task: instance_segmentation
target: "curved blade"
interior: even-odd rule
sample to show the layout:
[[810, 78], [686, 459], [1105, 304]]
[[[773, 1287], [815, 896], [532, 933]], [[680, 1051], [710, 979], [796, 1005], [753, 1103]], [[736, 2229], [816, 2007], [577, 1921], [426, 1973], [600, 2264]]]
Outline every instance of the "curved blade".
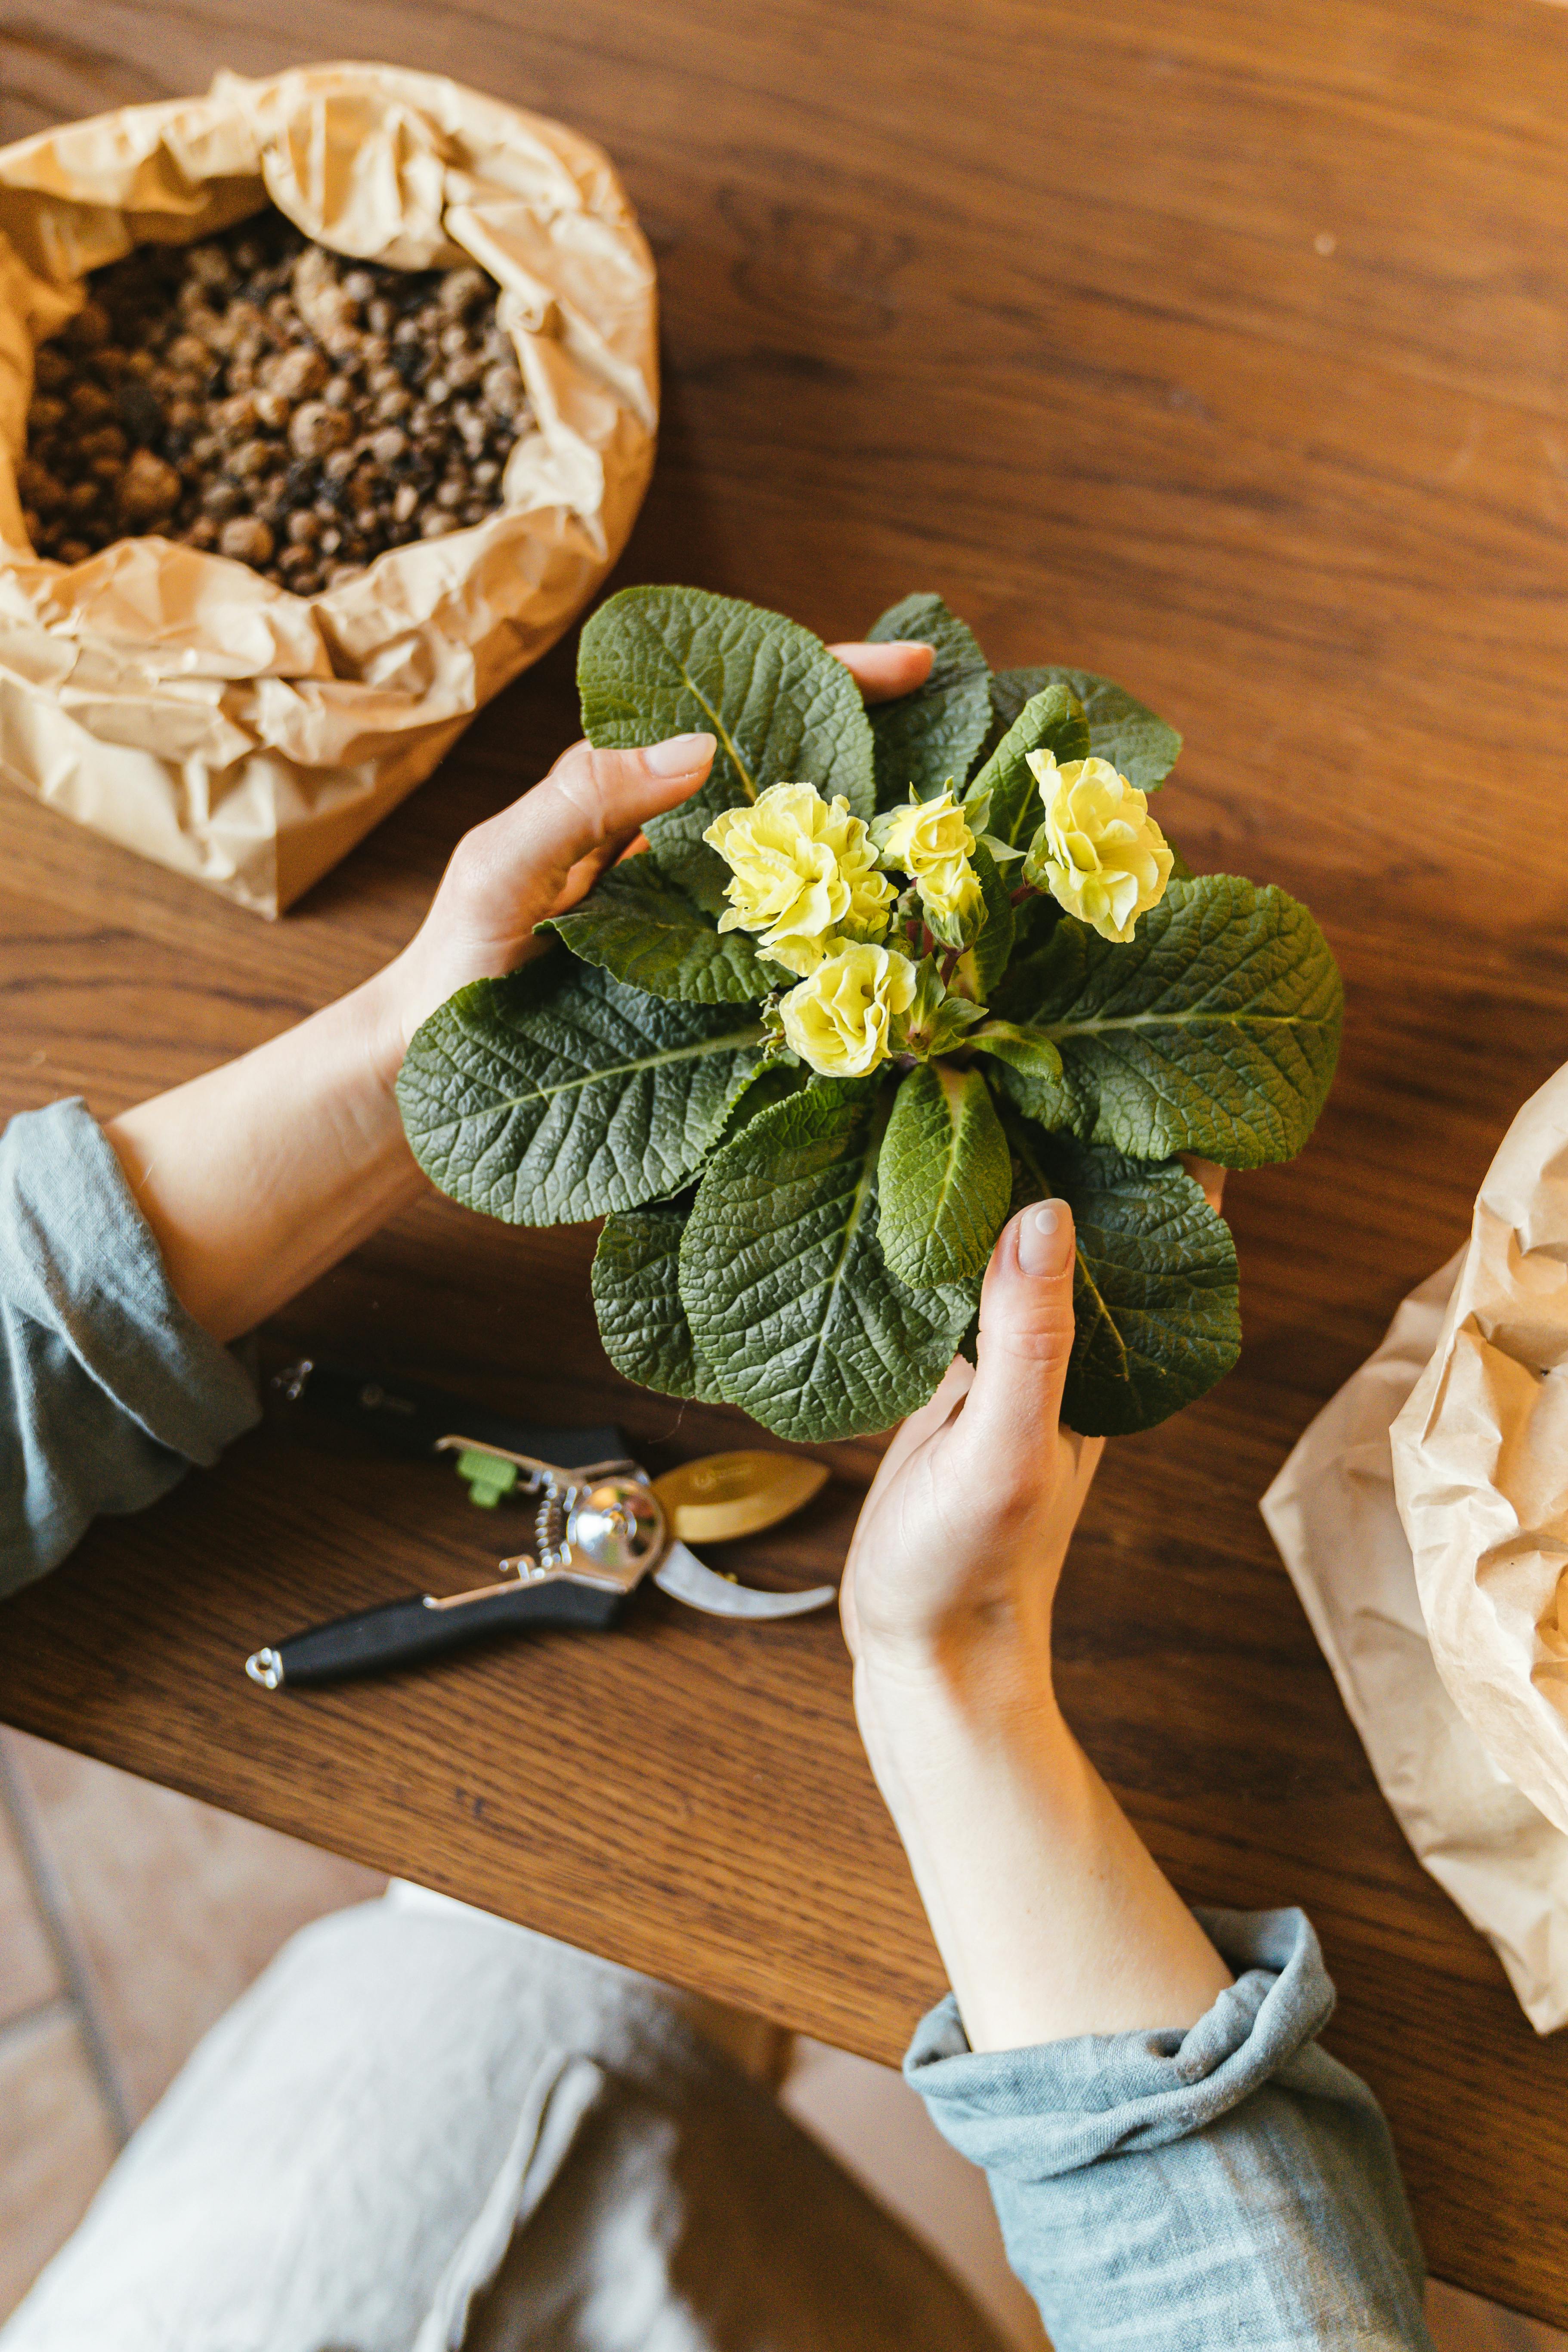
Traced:
[[781, 1619], [812, 1612], [837, 1601], [837, 1588], [829, 1584], [795, 1591], [765, 1591], [735, 1583], [707, 1568], [679, 1541], [673, 1542], [653, 1575], [653, 1581], [669, 1596], [701, 1612], [732, 1619]]

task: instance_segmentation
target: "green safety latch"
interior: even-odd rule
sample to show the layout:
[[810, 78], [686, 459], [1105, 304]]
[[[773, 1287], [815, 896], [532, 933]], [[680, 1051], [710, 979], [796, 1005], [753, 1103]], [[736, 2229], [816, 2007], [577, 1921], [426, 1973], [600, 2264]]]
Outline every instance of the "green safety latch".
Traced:
[[516, 1486], [520, 1475], [519, 1465], [479, 1449], [468, 1449], [459, 1453], [457, 1462], [458, 1475], [468, 1484], [470, 1501], [482, 1507], [494, 1508]]

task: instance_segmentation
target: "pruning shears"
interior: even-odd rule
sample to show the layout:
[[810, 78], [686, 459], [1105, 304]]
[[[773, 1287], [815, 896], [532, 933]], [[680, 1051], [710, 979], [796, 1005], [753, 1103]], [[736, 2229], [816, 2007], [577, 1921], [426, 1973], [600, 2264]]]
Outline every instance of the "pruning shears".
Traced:
[[304, 1686], [425, 1662], [482, 1637], [550, 1628], [608, 1629], [647, 1575], [668, 1596], [704, 1613], [759, 1622], [820, 1610], [837, 1598], [832, 1584], [787, 1592], [757, 1589], [716, 1573], [687, 1547], [688, 1534], [706, 1543], [755, 1533], [788, 1516], [817, 1494], [828, 1475], [825, 1465], [802, 1457], [758, 1449], [703, 1457], [655, 1479], [632, 1458], [616, 1428], [539, 1428], [507, 1419], [421, 1384], [383, 1381], [361, 1372], [305, 1359], [278, 1376], [273, 1385], [292, 1408], [361, 1431], [407, 1459], [453, 1459], [473, 1503], [492, 1511], [512, 1496], [533, 1504], [532, 1547], [500, 1559], [495, 1582], [447, 1595], [412, 1594], [286, 1637], [252, 1654], [245, 1672], [266, 1690]]

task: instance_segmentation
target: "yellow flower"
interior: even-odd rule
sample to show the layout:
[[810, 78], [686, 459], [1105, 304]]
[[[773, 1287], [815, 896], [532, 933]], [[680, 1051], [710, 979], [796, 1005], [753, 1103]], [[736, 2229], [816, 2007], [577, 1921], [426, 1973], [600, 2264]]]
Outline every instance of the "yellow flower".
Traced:
[[763, 792], [753, 805], [724, 811], [703, 834], [732, 870], [726, 894], [731, 904], [720, 919], [721, 931], [740, 928], [758, 936], [759, 945], [773, 960], [796, 974], [810, 974], [843, 937], [856, 941], [881, 937], [896, 892], [876, 867], [876, 853], [865, 824], [850, 813], [846, 798], [825, 799], [810, 782], [780, 782]]
[[909, 1009], [915, 993], [916, 968], [906, 956], [876, 945], [858, 943], [831, 957], [782, 999], [781, 1009], [786, 1044], [816, 1073], [837, 1077], [862, 1076], [888, 1057], [889, 1020]]
[[969, 925], [984, 900], [980, 879], [966, 856], [960, 856], [931, 866], [917, 879], [917, 889], [927, 916], [942, 923], [944, 929], [957, 929], [967, 934]]
[[1104, 759], [1092, 757], [1059, 767], [1049, 751], [1032, 751], [1026, 756], [1045, 805], [1044, 843], [1037, 836], [1029, 859], [1058, 902], [1109, 940], [1124, 943], [1131, 939], [1137, 919], [1163, 898], [1174, 860], [1157, 824], [1149, 816], [1147, 798]]
[[908, 874], [918, 883], [924, 875], [966, 857], [974, 846], [974, 838], [950, 783], [940, 794], [923, 803], [911, 792], [910, 803], [892, 817], [883, 832], [883, 855], [885, 863]]
[[981, 885], [969, 858], [975, 845], [974, 836], [950, 783], [938, 796], [921, 803], [912, 793], [910, 804], [881, 827], [883, 862], [911, 876], [926, 914], [944, 920], [947, 928], [966, 926], [983, 901]]

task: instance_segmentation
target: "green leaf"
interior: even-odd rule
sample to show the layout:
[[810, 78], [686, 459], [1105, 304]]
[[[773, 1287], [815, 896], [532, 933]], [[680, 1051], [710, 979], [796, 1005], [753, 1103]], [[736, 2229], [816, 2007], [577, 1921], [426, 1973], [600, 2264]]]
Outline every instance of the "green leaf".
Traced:
[[987, 755], [1013, 724], [1029, 699], [1054, 685], [1065, 685], [1083, 706], [1089, 728], [1090, 755], [1107, 758], [1136, 788], [1150, 793], [1158, 788], [1174, 764], [1183, 746], [1179, 733], [1120, 687], [1091, 673], [1058, 666], [1044, 666], [997, 672], [991, 682], [992, 721], [984, 750]]
[[734, 1102], [718, 1141], [721, 1147], [735, 1139], [753, 1118], [774, 1104], [804, 1089], [811, 1083], [822, 1083], [792, 1056], [768, 1061], [756, 1072]]
[[892, 1274], [910, 1287], [927, 1288], [963, 1281], [983, 1273], [1009, 1209], [1011, 1171], [1007, 1143], [982, 1074], [926, 1063], [910, 1073], [900, 1087], [880, 1149], [878, 1169], [882, 1254]]
[[1041, 822], [1043, 807], [1037, 781], [1027, 764], [1027, 754], [1039, 749], [1053, 751], [1059, 765], [1089, 756], [1090, 736], [1082, 705], [1065, 685], [1057, 683], [1028, 700], [977, 772], [966, 796], [985, 808], [984, 827], [1010, 847], [1022, 851]]
[[593, 1263], [592, 1288], [602, 1342], [612, 1363], [626, 1377], [645, 1386], [678, 1397], [717, 1402], [720, 1393], [709, 1367], [699, 1355], [678, 1293], [679, 1254], [687, 1219], [685, 1213], [668, 1206], [612, 1215], [605, 1222]]
[[1063, 1420], [1084, 1435], [1121, 1434], [1153, 1426], [1207, 1391], [1234, 1365], [1240, 1348], [1238, 1275], [1231, 1232], [1177, 1160], [1142, 1162], [1074, 1144], [1012, 1121], [1008, 1132], [1016, 1152], [1014, 1207], [1050, 1194], [1067, 1198], [1076, 1225], [1075, 1337], [1063, 1405]]
[[1051, 1076], [1037, 1059], [1029, 1065], [1022, 1056], [997, 1055], [1002, 1092], [1025, 1115], [1051, 1131], [1063, 1133], [1086, 1142], [1095, 1135], [1099, 1118], [1099, 1094], [1090, 1071], [1064, 1061], [1059, 1076]]
[[988, 1022], [968, 1033], [963, 1042], [998, 1059], [1027, 1076], [1056, 1083], [1062, 1078], [1063, 1064], [1059, 1050], [1046, 1033], [1006, 1022]]
[[601, 606], [583, 629], [577, 662], [584, 734], [598, 748], [628, 748], [701, 729], [719, 739], [711, 777], [696, 798], [648, 823], [646, 831], [655, 844], [697, 839], [719, 811], [752, 801], [776, 782], [810, 781], [826, 796], [843, 793], [854, 814], [868, 819], [875, 808], [871, 731], [857, 687], [847, 670], [808, 630], [764, 608], [689, 588], [648, 586], [626, 589]]
[[508, 1223], [539, 1225], [575, 1221], [634, 1207], [674, 1192], [696, 1172], [763, 1058], [761, 1024], [732, 1009], [674, 1004], [622, 984], [600, 970], [553, 956], [500, 981], [480, 981], [458, 992], [417, 1030], [398, 1078], [398, 1101], [415, 1158], [441, 1190], [463, 1203]]
[[1324, 1104], [1337, 1061], [1342, 1022], [1342, 988], [1333, 956], [1310, 912], [1282, 891], [1235, 877], [1207, 876], [1172, 884], [1127, 944], [1109, 943], [1072, 918], [1060, 920], [1043, 953], [1009, 971], [999, 1016], [1044, 1032], [1062, 1052], [1065, 1080], [1053, 1099], [1042, 1099], [1043, 1082], [1012, 1074], [1007, 1091], [1020, 1100], [1020, 1084], [1034, 1091], [1024, 1106], [1048, 1124], [1071, 1124], [1088, 1139], [1146, 1160], [1191, 1150], [1237, 1169], [1288, 1159], [1301, 1149]]
[[924, 685], [910, 695], [873, 707], [869, 716], [875, 741], [877, 806], [885, 809], [903, 804], [911, 787], [922, 800], [934, 796], [951, 778], [960, 790], [990, 721], [989, 666], [971, 630], [934, 594], [914, 593], [885, 612], [867, 634], [871, 642], [912, 641], [931, 643], [935, 649], [932, 668]]
[[982, 886], [987, 918], [972, 949], [962, 959], [955, 971], [955, 982], [979, 1003], [986, 1003], [1006, 971], [1015, 943], [1016, 916], [1007, 882], [984, 845], [977, 842], [970, 859]]
[[889, 1273], [878, 1241], [878, 1160], [886, 1114], [886, 1095], [874, 1084], [815, 1086], [764, 1112], [711, 1160], [701, 1181], [680, 1249], [679, 1288], [697, 1348], [726, 1397], [780, 1436], [821, 1442], [880, 1430], [927, 1399], [943, 1375], [973, 1312], [973, 1298], [962, 1286], [913, 1292]]
[[[702, 1003], [751, 1003], [765, 996], [784, 975], [758, 955], [752, 940], [742, 931], [719, 932], [711, 917], [674, 880], [665, 853], [652, 848], [607, 869], [587, 898], [565, 914], [538, 927], [556, 931], [575, 957], [610, 971], [619, 981], [661, 997]], [[700, 850], [722, 868], [722, 862], [702, 844], [671, 844], [675, 853]]]

